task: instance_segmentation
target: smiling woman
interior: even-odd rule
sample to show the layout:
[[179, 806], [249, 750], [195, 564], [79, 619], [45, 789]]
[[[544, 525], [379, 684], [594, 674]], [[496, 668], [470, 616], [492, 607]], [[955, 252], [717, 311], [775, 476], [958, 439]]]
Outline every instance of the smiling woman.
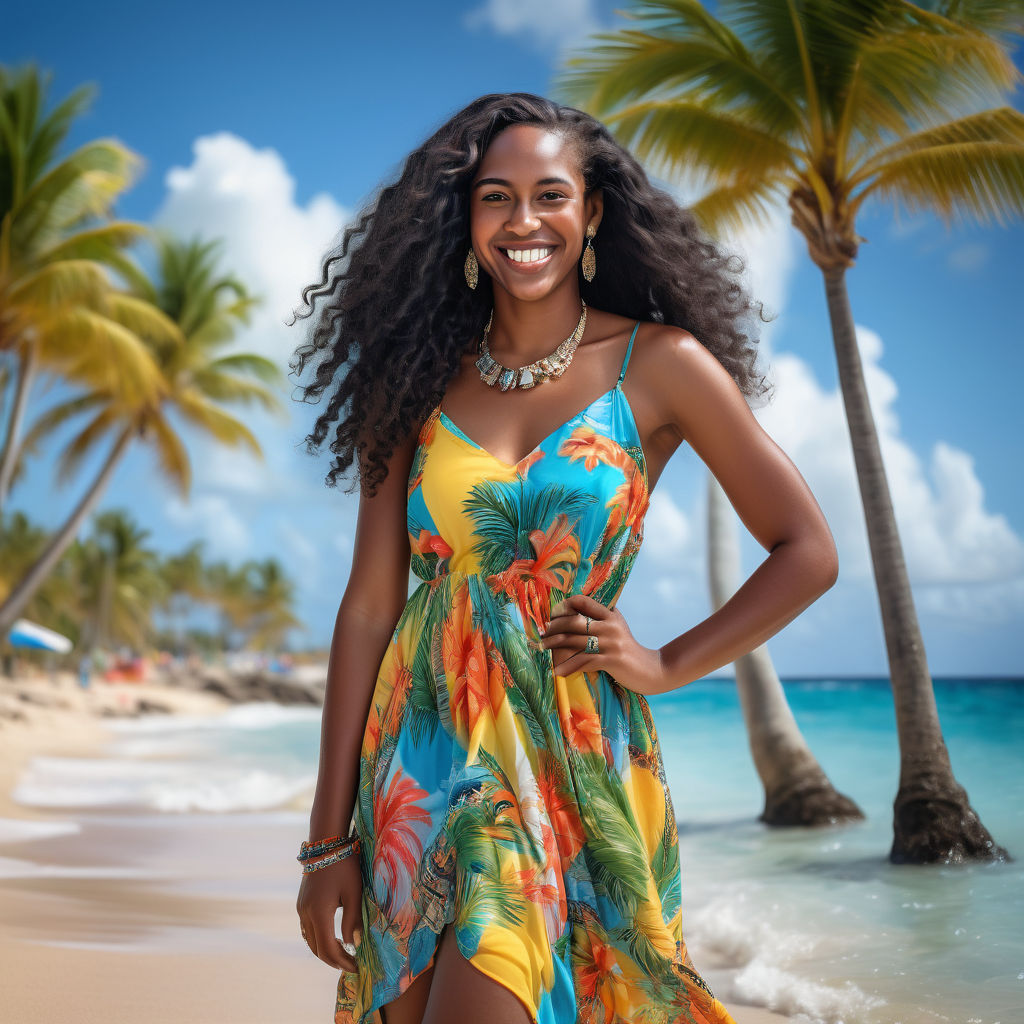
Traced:
[[[555, 1024], [736, 1024], [691, 959], [683, 934], [678, 832], [657, 732], [645, 697], [683, 685], [756, 646], [834, 581], [831, 536], [799, 475], [759, 428], [743, 398], [762, 392], [753, 343], [738, 324], [750, 305], [717, 248], [592, 117], [533, 95], [485, 96], [456, 115], [407, 160], [402, 175], [347, 232], [316, 293], [329, 299], [297, 366], [324, 352], [308, 395], [336, 389], [308, 442], [316, 448], [346, 400], [353, 402], [331, 445], [341, 471], [359, 451], [362, 489], [354, 557], [332, 644], [317, 787], [297, 907], [305, 940], [315, 955], [338, 969], [335, 1024], [439, 1024], [458, 1012], [464, 1022]], [[684, 435], [702, 454], [769, 555], [758, 580], [691, 643], [652, 650], [637, 643], [616, 604], [640, 549], [653, 482]], [[343, 908], [339, 943], [333, 916]]]

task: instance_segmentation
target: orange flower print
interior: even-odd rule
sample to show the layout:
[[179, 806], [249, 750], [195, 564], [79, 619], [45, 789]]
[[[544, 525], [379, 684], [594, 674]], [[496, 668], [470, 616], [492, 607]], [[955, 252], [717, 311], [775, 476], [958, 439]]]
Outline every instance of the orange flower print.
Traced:
[[381, 726], [384, 733], [388, 735], [395, 735], [399, 732], [412, 679], [410, 668], [406, 663], [400, 634], [387, 655], [387, 666], [383, 669], [380, 679], [384, 683], [386, 697], [385, 704], [386, 708]]
[[538, 903], [556, 901], [558, 896], [558, 890], [556, 885], [540, 881], [540, 874], [535, 868], [531, 867], [515, 872], [526, 899], [532, 902]]
[[559, 853], [564, 865], [568, 865], [584, 845], [586, 837], [574, 795], [568, 790], [564, 771], [550, 754], [543, 752], [538, 775], [538, 787], [556, 838]]
[[382, 724], [382, 728], [385, 734], [395, 736], [399, 732], [412, 679], [412, 674], [407, 666], [401, 665], [396, 672], [395, 681]]
[[442, 627], [442, 657], [446, 673], [453, 681], [451, 696], [451, 710], [453, 721], [460, 734], [466, 736], [471, 735], [482, 712], [487, 708], [496, 715], [505, 697], [504, 692], [505, 685], [500, 656], [490, 637], [472, 624], [472, 611], [468, 587], [464, 585], [455, 589], [450, 612]]
[[379, 707], [374, 703], [369, 712], [362, 743], [361, 756], [367, 756], [375, 754], [379, 746], [380, 736]]
[[554, 586], [566, 591], [580, 560], [579, 540], [574, 531], [574, 526], [565, 513], [558, 513], [546, 530], [535, 529], [530, 531], [529, 538], [537, 556], [533, 559], [516, 559], [504, 571], [488, 578], [488, 582], [514, 600], [523, 611], [524, 617], [538, 631], [546, 627], [550, 617], [550, 591]]
[[373, 795], [373, 818], [376, 828], [373, 857], [374, 877], [380, 880], [385, 894], [383, 906], [389, 915], [405, 903], [411, 890], [411, 879], [423, 851], [422, 842], [413, 825], [420, 823], [429, 827], [431, 820], [429, 811], [415, 803], [429, 794], [399, 767], [394, 772], [386, 789], [378, 789]]
[[646, 513], [648, 505], [648, 492], [641, 473], [637, 470], [618, 487], [606, 505], [620, 516], [619, 521], [631, 526], [640, 522]]
[[605, 1006], [614, 1010], [614, 1006], [608, 1007], [604, 991], [617, 966], [617, 960], [614, 949], [589, 932], [590, 946], [589, 954], [579, 973], [579, 981], [580, 985], [579, 996], [583, 999], [590, 1001], [600, 996]]
[[567, 715], [563, 720], [563, 726], [567, 737], [572, 745], [582, 752], [589, 752], [600, 753], [604, 757], [603, 739], [600, 718], [595, 711], [576, 706], [571, 706]]
[[611, 575], [615, 563], [611, 559], [607, 559], [596, 564], [588, 575], [580, 592], [589, 596], [599, 589]]
[[588, 426], [579, 426], [563, 442], [558, 451], [559, 455], [567, 455], [571, 462], [583, 458], [586, 470], [591, 471], [599, 464], [617, 467], [625, 469], [632, 461], [618, 443]]
[[442, 537], [436, 534], [431, 534], [427, 529], [421, 529], [418, 536], [410, 541], [413, 552], [422, 555], [435, 554], [440, 558], [450, 558], [454, 551]]
[[545, 453], [542, 449], [538, 448], [525, 457], [517, 466], [517, 470], [521, 476], [526, 476], [531, 466], [545, 457]]

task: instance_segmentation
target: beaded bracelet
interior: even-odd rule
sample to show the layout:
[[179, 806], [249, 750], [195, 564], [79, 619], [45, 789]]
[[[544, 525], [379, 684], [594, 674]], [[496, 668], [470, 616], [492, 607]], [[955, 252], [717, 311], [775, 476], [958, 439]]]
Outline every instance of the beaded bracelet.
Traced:
[[335, 863], [360, 850], [360, 842], [357, 836], [355, 841], [318, 860], [308, 862], [303, 865], [303, 873], [310, 873], [318, 869]]
[[337, 835], [314, 841], [303, 841], [300, 845], [300, 852], [296, 859], [302, 861], [328, 851], [351, 843], [358, 839], [358, 833], [354, 832], [347, 836]]

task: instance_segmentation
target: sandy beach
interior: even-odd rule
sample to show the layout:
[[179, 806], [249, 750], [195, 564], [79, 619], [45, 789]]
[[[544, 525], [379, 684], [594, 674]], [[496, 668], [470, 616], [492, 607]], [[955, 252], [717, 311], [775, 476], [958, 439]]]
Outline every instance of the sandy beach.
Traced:
[[[315, 958], [299, 939], [294, 904], [300, 874], [293, 853], [306, 833], [307, 811], [294, 805], [266, 812], [161, 814], [130, 807], [36, 807], [17, 802], [17, 785], [35, 758], [102, 758], [116, 738], [110, 720], [140, 714], [218, 715], [232, 705], [222, 696], [154, 683], [98, 683], [83, 691], [71, 675], [13, 681], [0, 676], [0, 958], [5, 1022], [28, 1024], [74, 1019], [76, 1023], [221, 1024], [309, 1024], [332, 1021], [336, 972]], [[756, 1007], [726, 1002], [738, 1024], [779, 1024], [789, 1019]], [[724, 975], [705, 966], [705, 976], [714, 989]]]

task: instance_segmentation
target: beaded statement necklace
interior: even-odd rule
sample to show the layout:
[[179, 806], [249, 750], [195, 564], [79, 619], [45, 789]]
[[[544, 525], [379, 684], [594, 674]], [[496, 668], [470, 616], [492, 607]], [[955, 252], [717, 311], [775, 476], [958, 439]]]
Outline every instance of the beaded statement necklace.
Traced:
[[517, 368], [506, 367], [491, 356], [488, 344], [488, 339], [493, 320], [493, 309], [483, 332], [479, 347], [480, 355], [475, 364], [479, 370], [481, 378], [488, 386], [498, 385], [503, 392], [516, 387], [527, 389], [552, 378], [560, 377], [570, 364], [574, 353], [583, 335], [586, 323], [587, 309], [585, 301], [581, 299], [582, 309], [581, 315], [575, 331], [550, 354], [525, 366]]

